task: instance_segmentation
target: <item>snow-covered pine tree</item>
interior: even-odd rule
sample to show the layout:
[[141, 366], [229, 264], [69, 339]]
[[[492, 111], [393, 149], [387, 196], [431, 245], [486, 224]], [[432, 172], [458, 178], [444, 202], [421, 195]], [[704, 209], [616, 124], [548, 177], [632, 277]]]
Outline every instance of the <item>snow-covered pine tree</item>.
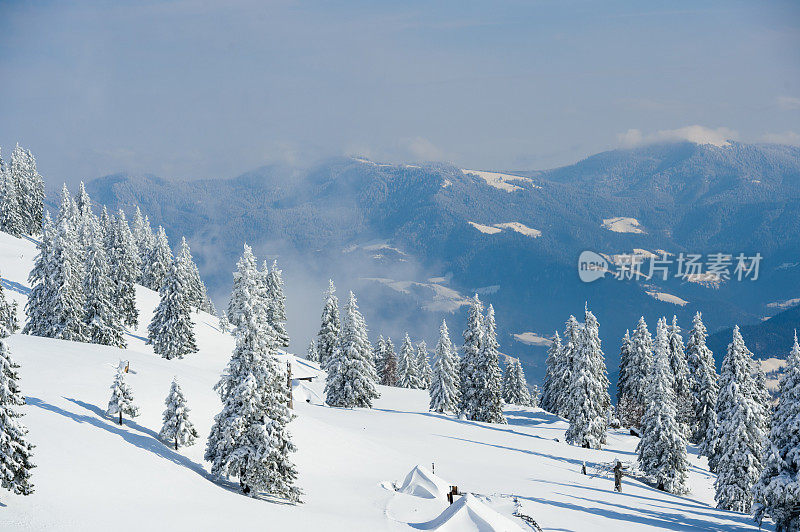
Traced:
[[753, 378], [754, 394], [754, 399], [758, 402], [761, 407], [761, 420], [762, 426], [765, 436], [769, 434], [771, 426], [771, 420], [773, 407], [772, 398], [766, 385], [766, 376], [759, 361], [753, 358], [751, 360], [752, 365], [751, 374]]
[[0, 284], [0, 329], [5, 330], [7, 334], [13, 334], [17, 332], [19, 328], [18, 313], [18, 306], [16, 301], [9, 302], [6, 298], [2, 284]]
[[106, 255], [110, 257], [112, 252], [112, 247], [114, 236], [114, 223], [108, 212], [107, 208], [104, 204], [98, 219], [98, 225], [100, 230], [101, 240], [103, 244]]
[[384, 356], [379, 366], [381, 368], [380, 379], [380, 384], [387, 386], [398, 386], [398, 362], [394, 347], [391, 338], [387, 338], [384, 352]]
[[83, 292], [85, 296], [83, 310], [83, 336], [86, 342], [123, 348], [127, 346], [122, 331], [121, 315], [115, 298], [116, 288], [110, 274], [109, 263], [102, 240], [101, 230], [97, 222], [90, 219], [87, 223], [87, 234], [88, 244], [86, 256], [85, 273], [83, 281]]
[[177, 381], [173, 379], [168, 395], [165, 400], [166, 408], [163, 413], [163, 424], [158, 436], [160, 440], [166, 444], [172, 445], [176, 451], [183, 446], [190, 446], [194, 444], [198, 434], [194, 426], [189, 419], [188, 415], [190, 411], [187, 405], [185, 397]]
[[200, 309], [204, 304], [206, 295], [205, 291], [205, 287], [200, 277], [198, 269], [193, 260], [190, 249], [185, 237], [182, 238], [175, 255], [183, 269], [182, 274], [185, 279], [189, 304], [196, 309]]
[[34, 235], [40, 233], [43, 216], [45, 191], [42, 177], [37, 171], [35, 158], [29, 150], [23, 149], [18, 144], [12, 153], [10, 171], [19, 188], [20, 196], [20, 211], [23, 223], [25, 234]]
[[[237, 476], [243, 494], [253, 496], [262, 491], [297, 502], [302, 492], [294, 485], [297, 475], [296, 466], [290, 461], [290, 454], [296, 450], [287, 427], [292, 418], [288, 405], [285, 376], [274, 357], [276, 350], [275, 336], [266, 318], [266, 310], [261, 292], [263, 285], [256, 275], [247, 272], [255, 269], [255, 260], [251, 266], [240, 261], [238, 284], [236, 346], [225, 371], [215, 388], [223, 403], [222, 411], [215, 416], [205, 453], [205, 460], [210, 461], [212, 474], [216, 476]], [[246, 246], [245, 255], [253, 255]]]
[[629, 363], [631, 348], [631, 342], [629, 330], [626, 330], [621, 342], [620, 355], [619, 374], [617, 386], [617, 402], [620, 403], [627, 393], [627, 368]]
[[50, 272], [51, 264], [51, 257], [53, 250], [53, 237], [54, 229], [48, 211], [42, 225], [42, 234], [41, 239], [37, 246], [38, 253], [34, 260], [34, 265], [28, 277], [29, 284], [32, 288], [25, 306], [26, 322], [22, 332], [26, 334], [41, 336], [48, 336], [52, 326], [52, 318], [48, 304], [52, 289]]
[[123, 425], [123, 414], [133, 418], [139, 416], [139, 409], [134, 403], [132, 391], [130, 387], [125, 380], [126, 372], [126, 364], [120, 360], [115, 376], [114, 380], [111, 386], [112, 394], [108, 404], [107, 413], [110, 416], [118, 415], [118, 424]]
[[483, 321], [483, 306], [479, 299], [477, 294], [470, 300], [467, 318], [467, 324], [463, 334], [464, 343], [462, 349], [463, 354], [459, 366], [459, 412], [467, 418], [472, 419], [478, 408], [479, 403], [478, 390], [476, 386], [477, 378], [475, 374], [477, 362], [482, 350], [483, 338], [485, 331]]
[[52, 251], [49, 255], [49, 263], [46, 269], [49, 276], [49, 282], [45, 285], [49, 289], [45, 301], [46, 310], [50, 315], [49, 320], [51, 327], [45, 336], [59, 339], [75, 341], [85, 341], [84, 328], [84, 308], [85, 294], [83, 289], [84, 267], [82, 256], [84, 251], [75, 230], [75, 215], [74, 204], [64, 186], [58, 224], [54, 229], [52, 244]]
[[527, 386], [522, 366], [519, 359], [511, 359], [507, 360], [503, 382], [503, 400], [508, 404], [512, 404], [522, 406], [532, 406], [532, 401], [530, 391]]
[[147, 218], [143, 216], [139, 207], [137, 206], [133, 217], [131, 229], [135, 246], [138, 252], [140, 268], [140, 276], [136, 281], [146, 287], [146, 272], [148, 268], [150, 254], [150, 250], [155, 246], [155, 236]]
[[694, 430], [691, 441], [699, 445], [701, 455], [709, 457], [714, 452], [710, 447], [713, 442], [715, 428], [717, 424], [716, 411], [716, 402], [719, 391], [718, 378], [712, 352], [706, 345], [706, 329], [702, 321], [702, 314], [698, 311], [693, 319], [693, 324], [686, 347], [688, 373], [689, 371], [690, 396], [694, 414]]
[[419, 377], [421, 389], [429, 389], [432, 378], [432, 372], [429, 360], [428, 359], [428, 351], [426, 342], [423, 340], [416, 345], [417, 352], [416, 353], [416, 373]]
[[637, 446], [638, 460], [642, 471], [652, 479], [659, 489], [672, 493], [682, 493], [686, 491], [688, 463], [687, 458], [685, 432], [677, 418], [675, 377], [670, 364], [671, 353], [670, 334], [665, 318], [661, 318], [658, 323], [652, 358], [652, 371], [648, 378], [646, 390], [646, 410], [641, 422], [642, 428], [642, 438]]
[[433, 411], [443, 413], [454, 413], [458, 412], [459, 382], [458, 368], [459, 362], [458, 357], [449, 335], [446, 321], [443, 319], [440, 329], [440, 333], [435, 350], [435, 358], [432, 373], [431, 384], [429, 388], [430, 402], [429, 408]]
[[493, 306], [489, 305], [484, 321], [484, 331], [481, 343], [481, 348], [473, 364], [472, 385], [475, 391], [473, 395], [475, 399], [470, 419], [490, 423], [507, 423], [503, 414], [502, 385], [502, 372], [499, 365], [499, 345], [496, 338], [495, 316]]
[[245, 244], [243, 250], [243, 254], [237, 262], [237, 271], [233, 273], [233, 287], [227, 311], [227, 317], [230, 324], [234, 329], [240, 326], [248, 317], [244, 315], [250, 298], [255, 296], [262, 297], [263, 286], [258, 284], [260, 280], [255, 257], [250, 246]]
[[94, 237], [95, 226], [99, 226], [98, 218], [93, 213], [91, 200], [85, 189], [84, 183], [80, 181], [79, 190], [73, 203], [74, 207], [74, 213], [73, 222], [77, 238], [79, 249], [79, 253], [85, 253]]
[[380, 397], [375, 387], [377, 377], [372, 357], [372, 350], [365, 321], [358, 308], [356, 299], [351, 290], [345, 311], [340, 347], [335, 351], [333, 357], [328, 360], [325, 393], [326, 405], [348, 408], [371, 408], [373, 399]]
[[141, 265], [137, 247], [123, 211], [119, 210], [115, 220], [110, 224], [108, 242], [110, 271], [114, 286], [114, 296], [115, 306], [120, 316], [122, 323], [132, 328], [136, 327], [138, 323], [138, 310], [136, 304], [136, 291], [135, 286], [141, 275]]
[[307, 350], [306, 359], [312, 362], [318, 362], [318, 357], [316, 343], [315, 339], [312, 338], [308, 345]]
[[778, 403], [773, 413], [770, 433], [763, 456], [763, 469], [759, 479], [753, 489], [755, 505], [754, 512], [759, 525], [766, 514], [775, 522], [777, 532], [789, 532], [800, 530], [800, 432], [796, 423], [800, 416], [800, 346], [795, 332], [794, 342], [786, 363], [785, 369], [779, 383]]
[[267, 273], [265, 264], [265, 273], [267, 281], [267, 294], [270, 304], [268, 311], [268, 318], [272, 326], [276, 333], [279, 347], [285, 349], [289, 347], [290, 339], [286, 327], [286, 299], [284, 293], [284, 284], [282, 278], [282, 271], [278, 269], [277, 260], [274, 260], [271, 267]]
[[218, 319], [220, 331], [225, 334], [229, 333], [231, 329], [230, 321], [229, 323], [226, 313], [223, 312], [218, 314]]
[[641, 316], [630, 340], [629, 350], [625, 365], [620, 367], [620, 381], [624, 383], [623, 397], [619, 399], [618, 407], [620, 420], [623, 426], [636, 429], [640, 428], [640, 421], [646, 407], [646, 388], [652, 369], [652, 357], [653, 341], [644, 318]]
[[379, 335], [378, 339], [373, 345], [373, 361], [376, 368], [379, 383], [382, 382], [383, 376], [383, 362], [385, 355], [386, 343], [383, 335]]
[[530, 406], [535, 407], [540, 407], [540, 400], [541, 394], [540, 390], [538, 386], [534, 384], [530, 389]]
[[566, 322], [563, 339], [564, 344], [562, 350], [562, 354], [558, 360], [559, 364], [555, 371], [560, 381], [556, 387], [558, 391], [557, 400], [558, 400], [556, 414], [564, 418], [568, 418], [571, 402], [570, 396], [571, 392], [573, 368], [573, 361], [580, 343], [580, 339], [582, 326], [572, 314]]
[[319, 364], [324, 368], [331, 357], [335, 348], [339, 345], [339, 340], [341, 329], [341, 324], [339, 310], [338, 299], [335, 294], [336, 289], [332, 280], [329, 280], [329, 285], [328, 289], [325, 293], [325, 300], [321, 318], [321, 326], [317, 336], [317, 346], [319, 357]]
[[27, 495], [33, 493], [33, 485], [30, 480], [31, 470], [34, 466], [31, 462], [33, 445], [25, 438], [29, 430], [18, 420], [23, 414], [16, 411], [15, 407], [24, 405], [25, 401], [19, 387], [17, 370], [19, 366], [12, 358], [5, 339], [11, 333], [0, 325], [0, 486], [16, 494]]
[[182, 274], [186, 269], [186, 265], [181, 263], [183, 259], [176, 257], [168, 270], [161, 287], [160, 294], [160, 302], [148, 327], [148, 339], [147, 343], [153, 345], [154, 352], [167, 359], [182, 358], [187, 354], [198, 352], [194, 333], [186, 278]]
[[578, 345], [573, 360], [567, 420], [571, 422], [565, 436], [567, 443], [588, 448], [599, 448], [605, 442], [610, 400], [608, 389], [609, 383], [599, 335], [599, 325], [594, 315], [586, 308], [584, 325], [581, 331]]
[[723, 361], [720, 379], [720, 390], [717, 402], [717, 412], [718, 424], [715, 434], [716, 465], [715, 498], [718, 508], [746, 512], [750, 511], [752, 500], [751, 489], [760, 476], [762, 466], [761, 458], [765, 435], [763, 429], [763, 410], [753, 394], [754, 384], [750, 371], [752, 366], [751, 359], [752, 355], [743, 341], [738, 326], [733, 329], [733, 337]]
[[670, 351], [670, 366], [674, 376], [674, 383], [676, 395], [676, 404], [677, 418], [683, 427], [688, 438], [693, 432], [694, 428], [694, 417], [690, 393], [691, 392], [686, 354], [680, 328], [677, 323], [677, 317], [673, 314], [672, 323], [670, 327], [668, 336]]
[[6, 168], [4, 163], [0, 169], [0, 230], [16, 237], [22, 236], [26, 231], [26, 225], [22, 210], [22, 202], [21, 193], [13, 173]]
[[143, 269], [144, 285], [155, 291], [160, 291], [162, 285], [169, 269], [173, 261], [173, 256], [171, 252], [166, 234], [162, 226], [159, 226], [154, 244], [150, 250], [147, 261], [144, 264]]
[[422, 384], [417, 371], [416, 358], [413, 345], [407, 332], [402, 343], [400, 350], [397, 367], [397, 387], [416, 389], [421, 388]]
[[546, 371], [541, 400], [541, 408], [552, 413], [556, 413], [559, 402], [558, 398], [560, 391], [558, 387], [561, 381], [556, 372], [560, 364], [559, 360], [563, 353], [563, 348], [560, 336], [556, 330], [552, 341], [548, 349], [548, 354], [546, 360]]

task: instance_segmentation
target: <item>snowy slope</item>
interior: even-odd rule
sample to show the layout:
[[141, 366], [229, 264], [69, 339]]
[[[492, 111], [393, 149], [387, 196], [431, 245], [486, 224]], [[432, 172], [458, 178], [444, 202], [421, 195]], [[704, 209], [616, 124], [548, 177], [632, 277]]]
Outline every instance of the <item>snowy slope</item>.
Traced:
[[[320, 405], [323, 384], [320, 380], [295, 386], [296, 419], [291, 425], [305, 503], [297, 507], [238, 495], [233, 484], [210, 478], [202, 458], [205, 440], [220, 403], [212, 388], [230, 355], [234, 339], [217, 331], [215, 318], [199, 312], [195, 318], [199, 352], [182, 360], [163, 360], [144, 344], [143, 332], [158, 298], [153, 292], [141, 288], [137, 294], [142, 326], [127, 337], [130, 345], [127, 350], [18, 335], [7, 341], [21, 367], [21, 386], [29, 404], [22, 409], [35, 448], [34, 494], [26, 498], [0, 491], [0, 530], [231, 530], [257, 527], [266, 530], [499, 530], [499, 523], [511, 522], [522, 530], [531, 529], [514, 512], [532, 516], [544, 530], [756, 530], [747, 516], [713, 509], [712, 477], [692, 450], [691, 494], [685, 498], [664, 494], [635, 479], [625, 479], [623, 494], [615, 493], [609, 475], [581, 476], [580, 467], [585, 461], [590, 472], [617, 457], [633, 462], [636, 439], [619, 430], [610, 434], [607, 450], [579, 449], [563, 443], [566, 422], [539, 409], [507, 408], [509, 426], [486, 425], [427, 412], [427, 395], [424, 391], [379, 387], [382, 395], [372, 410], [343, 410]], [[196, 445], [176, 452], [156, 440], [165, 398], [173, 375], [179, 379], [201, 438]], [[24, 303], [27, 273], [35, 252], [32, 243], [0, 234], [0, 271], [8, 295]], [[143, 415], [120, 427], [104, 415], [115, 366], [120, 359], [130, 360], [129, 381]], [[434, 464], [435, 475], [413, 475], [413, 482], [429, 483], [429, 491], [439, 491], [443, 481], [476, 496], [448, 512], [446, 500], [395, 491], [416, 465]], [[308, 312], [316, 320], [318, 308]]]

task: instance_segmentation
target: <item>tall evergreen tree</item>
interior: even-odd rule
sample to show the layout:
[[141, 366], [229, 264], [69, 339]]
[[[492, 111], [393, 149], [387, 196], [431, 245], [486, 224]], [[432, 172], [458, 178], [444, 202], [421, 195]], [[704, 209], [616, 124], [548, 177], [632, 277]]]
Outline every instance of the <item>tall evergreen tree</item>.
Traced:
[[331, 406], [350, 408], [356, 407], [371, 408], [373, 399], [380, 397], [375, 387], [377, 377], [372, 358], [372, 350], [365, 321], [358, 308], [354, 294], [350, 291], [348, 303], [345, 307], [345, 317], [343, 325], [341, 344], [327, 364], [327, 373], [325, 391], [326, 403]]
[[719, 391], [718, 378], [712, 352], [706, 345], [706, 329], [702, 321], [702, 314], [698, 311], [693, 319], [693, 324], [686, 347], [688, 372], [689, 372], [690, 397], [694, 414], [694, 430], [692, 436], [692, 442], [699, 445], [701, 454], [708, 457], [712, 455], [713, 451], [710, 447], [713, 443], [715, 428], [717, 424], [716, 409], [716, 402]]
[[473, 370], [471, 384], [474, 390], [473, 395], [474, 400], [470, 419], [490, 423], [507, 423], [503, 414], [502, 385], [502, 374], [499, 364], [499, 345], [496, 338], [495, 316], [493, 306], [489, 305], [484, 321], [484, 330], [481, 343], [481, 348], [473, 364]]
[[653, 479], [659, 489], [673, 493], [682, 493], [686, 491], [688, 465], [684, 430], [677, 418], [675, 376], [671, 367], [671, 358], [670, 333], [665, 319], [661, 318], [658, 323], [652, 359], [652, 372], [648, 378], [646, 410], [642, 420], [642, 438], [637, 446], [638, 460], [642, 471]]
[[319, 355], [320, 365], [324, 368], [339, 343], [339, 338], [341, 331], [341, 324], [339, 310], [338, 299], [335, 294], [336, 289], [332, 280], [329, 280], [329, 287], [325, 294], [325, 300], [321, 318], [321, 325], [317, 337], [317, 346]]
[[483, 307], [476, 293], [470, 301], [467, 317], [467, 324], [463, 334], [464, 343], [462, 349], [463, 356], [460, 361], [459, 372], [459, 388], [460, 392], [459, 405], [459, 412], [470, 419], [476, 414], [479, 403], [478, 390], [474, 383], [478, 380], [475, 375], [477, 362], [482, 350], [484, 330], [483, 317]]
[[687, 358], [680, 328], [677, 323], [677, 318], [674, 314], [668, 335], [670, 359], [670, 366], [674, 376], [674, 382], [676, 397], [676, 403], [677, 419], [682, 426], [687, 437], [692, 434], [694, 427], [694, 414], [692, 406], [690, 382], [688, 372]]
[[652, 371], [652, 357], [653, 341], [644, 319], [641, 316], [631, 338], [628, 354], [624, 366], [620, 367], [620, 380], [623, 384], [621, 391], [623, 395], [619, 400], [620, 420], [623, 425], [630, 428], [639, 428], [641, 419], [646, 406], [647, 387], [649, 378]]
[[272, 326], [276, 333], [279, 347], [286, 349], [289, 347], [290, 339], [286, 327], [286, 299], [284, 293], [284, 284], [282, 278], [282, 272], [277, 265], [277, 260], [272, 262], [272, 267], [267, 271], [265, 262], [264, 273], [266, 277], [267, 296], [270, 303], [268, 310], [268, 318]]
[[443, 413], [456, 413], [458, 409], [459, 384], [458, 365], [458, 357], [449, 335], [448, 329], [444, 319], [440, 328], [440, 333], [435, 350], [435, 359], [432, 372], [431, 384], [429, 388], [430, 402], [429, 408], [433, 411]]
[[628, 386], [627, 381], [628, 376], [627, 373], [628, 366], [630, 362], [631, 342], [629, 330], [626, 330], [621, 342], [620, 355], [619, 374], [617, 386], [617, 402], [620, 403], [626, 394]]
[[175, 258], [162, 284], [160, 292], [160, 302], [148, 327], [148, 344], [153, 345], [154, 352], [167, 359], [182, 358], [187, 354], [198, 352], [192, 323], [187, 280], [182, 274], [186, 267], [181, 258]]
[[[287, 427], [292, 418], [286, 393], [285, 374], [281, 372], [275, 359], [276, 349], [275, 335], [267, 321], [261, 282], [256, 275], [245, 274], [237, 277], [238, 287], [236, 346], [224, 374], [215, 387], [223, 403], [222, 411], [215, 416], [205, 453], [205, 460], [211, 461], [211, 473], [217, 476], [229, 475], [238, 477], [243, 494], [255, 496], [262, 491], [294, 501], [300, 500], [301, 491], [294, 485], [298, 472], [289, 455], [296, 450]], [[238, 272], [247, 272], [252, 266], [243, 266]]]
[[6, 298], [4, 290], [0, 282], [0, 330], [5, 330], [7, 334], [13, 334], [17, 332], [19, 328], [18, 311], [18, 306], [16, 301], [9, 302]]
[[505, 403], [523, 406], [532, 406], [532, 400], [530, 392], [528, 388], [523, 369], [519, 359], [509, 359], [504, 373], [503, 388], [503, 398]]
[[85, 296], [83, 311], [84, 326], [83, 335], [87, 342], [124, 348], [126, 344], [122, 332], [121, 315], [115, 301], [116, 288], [110, 275], [109, 262], [105, 252], [99, 225], [90, 221], [87, 236], [89, 240], [86, 258], [85, 275], [83, 282], [83, 292]]
[[561, 365], [560, 358], [563, 354], [563, 348], [560, 336], [556, 331], [549, 347], [546, 362], [546, 371], [541, 401], [541, 408], [552, 413], [557, 413], [558, 409], [560, 389], [558, 388], [561, 382], [557, 370]]
[[750, 371], [752, 366], [751, 359], [752, 355], [745, 345], [737, 325], [733, 332], [733, 337], [722, 364], [717, 410], [718, 425], [715, 434], [716, 464], [717, 478], [715, 482], [715, 499], [719, 508], [743, 512], [750, 511], [752, 500], [751, 489], [759, 477], [761, 470], [761, 457], [765, 436], [763, 429], [763, 412], [761, 406], [753, 395], [754, 385]]
[[574, 360], [581, 341], [581, 334], [582, 326], [572, 314], [568, 319], [565, 324], [562, 353], [558, 360], [559, 364], [555, 371], [559, 379], [557, 388], [559, 392], [557, 396], [557, 410], [555, 413], [561, 417], [568, 418], [571, 404], [571, 393], [572, 381], [574, 370]]
[[233, 287], [227, 311], [227, 317], [230, 324], [234, 329], [240, 326], [247, 318], [245, 314], [252, 297], [262, 297], [263, 288], [259, 282], [259, 274], [257, 268], [255, 256], [253, 254], [251, 247], [245, 243], [242, 256], [237, 262], [237, 271], [233, 273]]
[[109, 227], [108, 236], [109, 260], [111, 276], [114, 287], [114, 296], [115, 306], [123, 323], [134, 329], [138, 324], [138, 310], [136, 304], [136, 291], [135, 286], [141, 275], [141, 265], [137, 247], [123, 211], [119, 210], [118, 214]]
[[376, 368], [379, 383], [382, 382], [383, 376], [383, 362], [385, 355], [386, 343], [383, 335], [379, 335], [378, 339], [373, 346], [373, 361]]
[[36, 466], [31, 463], [33, 446], [27, 439], [28, 430], [18, 419], [23, 415], [14, 408], [24, 405], [25, 401], [20, 390], [17, 371], [19, 367], [12, 358], [5, 340], [9, 333], [0, 325], [0, 486], [16, 494], [29, 495], [34, 492], [31, 480], [31, 469]]
[[84, 341], [84, 306], [85, 294], [83, 289], [84, 267], [82, 256], [83, 250], [75, 230], [74, 204], [68, 194], [63, 198], [59, 216], [60, 220], [54, 230], [52, 248], [47, 269], [50, 281], [45, 285], [49, 288], [45, 304], [50, 314], [50, 329], [45, 336], [59, 339], [75, 341]]
[[416, 358], [413, 345], [407, 332], [402, 343], [400, 350], [397, 367], [397, 386], [404, 388], [418, 389], [422, 387], [422, 383], [417, 372]]
[[316, 342], [313, 338], [308, 345], [306, 359], [312, 362], [319, 362], [318, 356]]
[[416, 372], [420, 381], [420, 389], [429, 389], [432, 378], [432, 372], [429, 360], [428, 359], [428, 352], [426, 342], [423, 340], [417, 344], [416, 363]]
[[25, 307], [26, 322], [22, 333], [45, 337], [49, 335], [52, 327], [52, 317], [48, 304], [53, 288], [51, 284], [51, 258], [53, 251], [53, 237], [54, 229], [48, 212], [43, 222], [41, 241], [37, 245], [38, 253], [34, 260], [34, 265], [28, 277], [31, 288]]
[[176, 451], [182, 446], [190, 446], [194, 444], [198, 434], [194, 426], [189, 419], [188, 415], [190, 411], [187, 405], [185, 397], [177, 381], [173, 379], [168, 395], [165, 400], [166, 409], [163, 413], [163, 424], [159, 434], [159, 439], [163, 442], [167, 444], [173, 445]]
[[159, 226], [155, 240], [153, 245], [149, 252], [147, 260], [143, 265], [143, 281], [145, 286], [155, 291], [160, 291], [162, 285], [173, 260], [173, 256], [171, 252], [166, 234], [163, 227]]
[[205, 306], [206, 296], [206, 288], [200, 276], [199, 271], [194, 261], [188, 244], [185, 237], [182, 238], [175, 256], [178, 259], [182, 269], [182, 275], [185, 279], [189, 304], [196, 309], [201, 309]]
[[140, 285], [147, 286], [146, 271], [148, 267], [151, 249], [155, 246], [155, 236], [147, 218], [143, 216], [139, 207], [137, 206], [133, 217], [131, 229], [135, 245], [138, 251], [140, 268], [140, 277], [136, 280]]
[[139, 409], [134, 403], [132, 391], [130, 387], [125, 380], [126, 371], [124, 362], [120, 361], [116, 373], [115, 378], [111, 386], [112, 394], [108, 404], [107, 414], [111, 416], [118, 415], [118, 424], [123, 425], [123, 414], [130, 416], [131, 418], [139, 416]]
[[26, 231], [26, 225], [22, 210], [22, 201], [21, 194], [13, 173], [7, 170], [4, 163], [0, 169], [0, 230], [16, 237], [22, 236]]
[[390, 338], [387, 338], [385, 347], [384, 356], [379, 366], [381, 368], [380, 379], [380, 384], [387, 386], [398, 386], [398, 362], [394, 346]]
[[800, 431], [797, 424], [800, 419], [800, 346], [795, 332], [794, 342], [779, 384], [778, 404], [773, 413], [770, 433], [763, 456], [764, 466], [759, 479], [753, 489], [755, 503], [754, 512], [759, 525], [765, 515], [769, 515], [775, 523], [777, 532], [789, 532], [800, 530]]
[[570, 424], [565, 436], [567, 443], [589, 448], [599, 448], [605, 441], [605, 433], [608, 422], [608, 414], [610, 407], [607, 372], [599, 336], [599, 325], [595, 317], [587, 308], [585, 312], [585, 320], [573, 361], [567, 420]]

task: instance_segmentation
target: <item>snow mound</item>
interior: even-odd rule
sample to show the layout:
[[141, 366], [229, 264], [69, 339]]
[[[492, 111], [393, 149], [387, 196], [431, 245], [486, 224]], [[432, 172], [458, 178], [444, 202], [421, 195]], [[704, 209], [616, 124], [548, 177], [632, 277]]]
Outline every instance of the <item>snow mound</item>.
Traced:
[[689, 302], [679, 297], [669, 293], [654, 291], [647, 291], [647, 294], [657, 300], [673, 304], [680, 306], [685, 306]]
[[292, 396], [294, 401], [297, 402], [301, 401], [303, 402], [315, 404], [323, 404], [323, 402], [319, 395], [305, 383], [301, 381], [293, 381], [292, 386]]
[[458, 499], [433, 520], [423, 523], [412, 524], [411, 526], [419, 530], [434, 530], [442, 532], [523, 532], [522, 528], [512, 521], [483, 503], [477, 498], [469, 493]]
[[430, 499], [445, 499], [447, 494], [450, 490], [449, 484], [445, 481], [423, 466], [417, 465], [407, 474], [401, 486], [397, 491], [402, 493]]
[[[513, 181], [527, 183], [532, 185], [532, 180], [526, 177], [492, 172], [462, 169], [462, 173], [466, 175], [473, 175], [482, 179], [490, 186], [508, 192], [512, 192], [524, 189], [512, 183]], [[534, 185], [533, 188], [540, 188]]]
[[486, 234], [496, 234], [502, 232], [502, 228], [492, 227], [494, 226], [489, 226], [470, 221], [469, 224], [479, 231]]
[[644, 234], [645, 232], [637, 219], [629, 217], [614, 217], [603, 220], [602, 227], [613, 232], [624, 233], [633, 233]]
[[528, 227], [519, 222], [507, 222], [495, 224], [490, 226], [470, 221], [468, 223], [481, 232], [487, 234], [496, 234], [501, 232], [505, 229], [511, 230], [526, 236], [533, 238], [539, 238], [542, 234], [540, 230]]

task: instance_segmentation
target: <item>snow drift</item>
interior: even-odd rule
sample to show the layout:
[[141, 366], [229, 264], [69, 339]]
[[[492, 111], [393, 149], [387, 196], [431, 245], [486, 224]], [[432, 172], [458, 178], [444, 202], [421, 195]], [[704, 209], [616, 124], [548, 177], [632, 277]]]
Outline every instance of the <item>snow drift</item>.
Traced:
[[397, 491], [419, 497], [434, 499], [445, 499], [450, 487], [448, 483], [423, 466], [417, 465], [406, 476], [401, 486]]
[[512, 521], [481, 502], [477, 497], [468, 493], [458, 499], [433, 520], [423, 523], [412, 524], [411, 526], [420, 530], [433, 530], [441, 532], [523, 532], [522, 528]]

